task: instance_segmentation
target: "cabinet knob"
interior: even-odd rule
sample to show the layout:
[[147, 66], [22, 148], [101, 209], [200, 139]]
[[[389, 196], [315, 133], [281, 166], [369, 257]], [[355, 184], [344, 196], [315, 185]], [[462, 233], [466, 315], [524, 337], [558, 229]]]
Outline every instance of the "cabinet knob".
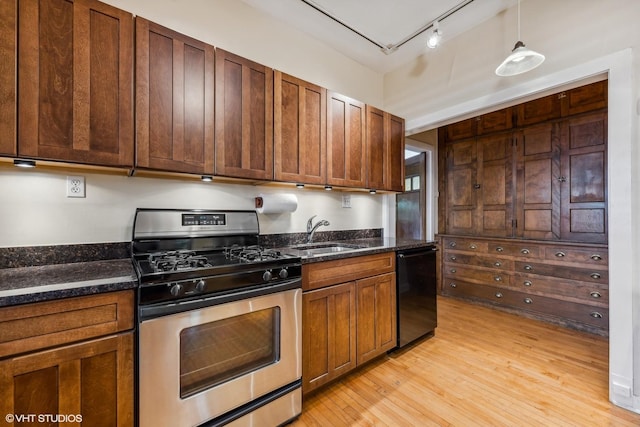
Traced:
[[524, 268], [524, 270], [529, 271], [533, 271], [533, 267], [530, 265], [525, 265]]
[[495, 276], [494, 279], [496, 282], [500, 282], [502, 281], [502, 277], [500, 276]]
[[477, 249], [477, 245], [472, 243], [472, 244], [469, 245], [469, 248], [474, 250]]
[[452, 282], [448, 285], [452, 288], [456, 288], [457, 286], [457, 284], [453, 282]]
[[457, 243], [454, 241], [453, 241], [449, 243], [449, 246], [452, 247], [452, 248], [457, 246]]
[[596, 279], [600, 279], [601, 277], [602, 276], [598, 273], [591, 273], [590, 276], [591, 278]]
[[456, 261], [457, 259], [457, 257], [455, 256], [451, 256], [450, 259], [452, 261]]
[[479, 184], [474, 184], [473, 188], [476, 189], [480, 189], [481, 187], [481, 185]]
[[528, 281], [524, 281], [523, 284], [524, 286], [528, 287], [532, 286], [532, 282], [527, 280]]
[[594, 291], [590, 293], [590, 296], [594, 298], [600, 298], [601, 296], [600, 292]]
[[504, 251], [504, 248], [499, 246], [494, 249], [498, 252], [500, 252], [500, 253]]
[[598, 254], [593, 254], [592, 256], [591, 254], [591, 259], [595, 261], [601, 261], [603, 258]]
[[500, 292], [498, 292], [494, 295], [498, 298], [502, 298], [503, 296], [504, 295]]
[[524, 298], [523, 302], [524, 301], [527, 304], [532, 304], [533, 302], [534, 301], [530, 298]]
[[563, 176], [559, 176], [561, 177], [558, 177], [558, 181], [561, 182], [566, 182], [567, 180], [567, 178]]
[[520, 252], [523, 254], [527, 255], [530, 254], [530, 250], [526, 248], [522, 248]]
[[498, 261], [494, 263], [494, 266], [499, 267], [503, 266], [502, 265], [501, 262]]
[[592, 312], [591, 311], [590, 316], [597, 319], [600, 319], [604, 316], [600, 313], [598, 312]]
[[558, 252], [556, 252], [555, 256], [559, 258], [562, 258], [566, 256], [566, 254], [564, 252], [560, 251]]
[[452, 268], [451, 270], [450, 268], [450, 273], [455, 273], [458, 271], [454, 268]]

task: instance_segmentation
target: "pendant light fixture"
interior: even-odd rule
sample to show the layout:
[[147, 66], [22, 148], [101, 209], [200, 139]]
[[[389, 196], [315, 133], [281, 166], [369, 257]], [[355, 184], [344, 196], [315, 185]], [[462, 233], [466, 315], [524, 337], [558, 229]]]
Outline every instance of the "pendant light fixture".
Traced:
[[545, 56], [539, 53], [525, 47], [524, 43], [520, 39], [520, 0], [518, 0], [518, 9], [517, 13], [518, 17], [517, 25], [518, 29], [518, 39], [512, 52], [497, 68], [495, 71], [496, 75], [501, 76], [514, 76], [531, 70], [539, 66], [545, 60]]

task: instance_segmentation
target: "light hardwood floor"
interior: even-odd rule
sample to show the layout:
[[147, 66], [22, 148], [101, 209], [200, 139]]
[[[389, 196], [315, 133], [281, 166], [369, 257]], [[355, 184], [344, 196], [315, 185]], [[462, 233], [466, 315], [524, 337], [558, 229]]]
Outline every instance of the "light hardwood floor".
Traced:
[[570, 330], [444, 297], [438, 297], [438, 325], [435, 336], [369, 363], [357, 371], [305, 398], [302, 415], [293, 423], [293, 427], [370, 425], [381, 426], [636, 426], [640, 426], [640, 415], [614, 406], [608, 400], [608, 339]]

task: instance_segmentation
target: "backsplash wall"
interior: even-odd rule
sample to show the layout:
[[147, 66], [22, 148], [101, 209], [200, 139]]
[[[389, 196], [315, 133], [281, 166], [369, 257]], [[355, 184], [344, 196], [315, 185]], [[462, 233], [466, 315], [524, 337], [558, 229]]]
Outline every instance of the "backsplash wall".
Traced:
[[[261, 193], [295, 193], [298, 199], [298, 209], [292, 213], [259, 215], [261, 234], [272, 234], [305, 232], [307, 219], [313, 215], [330, 221], [331, 225], [318, 231], [383, 228], [383, 195], [302, 189], [243, 184], [210, 183], [174, 179], [118, 176], [77, 172], [63, 173], [33, 170], [21, 170], [11, 167], [0, 167], [0, 186], [2, 193], [0, 208], [0, 247], [82, 244], [87, 243], [125, 242], [130, 240], [135, 208], [237, 209], [254, 209], [254, 198]], [[83, 175], [86, 183], [86, 198], [66, 198], [66, 175]], [[342, 194], [351, 194], [351, 208], [341, 208]]]

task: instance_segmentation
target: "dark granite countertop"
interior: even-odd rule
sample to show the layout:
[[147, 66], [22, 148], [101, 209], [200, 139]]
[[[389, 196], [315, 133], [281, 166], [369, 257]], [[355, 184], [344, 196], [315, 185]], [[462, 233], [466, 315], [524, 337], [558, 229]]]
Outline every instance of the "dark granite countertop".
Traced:
[[98, 261], [11, 268], [0, 269], [0, 306], [6, 306], [85, 295], [135, 288], [137, 284], [137, 278], [130, 258]]
[[301, 257], [303, 264], [333, 260], [393, 251], [404, 250], [432, 246], [436, 243], [432, 241], [415, 240], [388, 238], [366, 238], [362, 239], [357, 239], [339, 240], [328, 242], [316, 242], [315, 245], [323, 245], [336, 243], [357, 246], [360, 248], [327, 254], [315, 255], [308, 255], [305, 250], [300, 250], [290, 247], [284, 247], [278, 248], [280, 251]]

